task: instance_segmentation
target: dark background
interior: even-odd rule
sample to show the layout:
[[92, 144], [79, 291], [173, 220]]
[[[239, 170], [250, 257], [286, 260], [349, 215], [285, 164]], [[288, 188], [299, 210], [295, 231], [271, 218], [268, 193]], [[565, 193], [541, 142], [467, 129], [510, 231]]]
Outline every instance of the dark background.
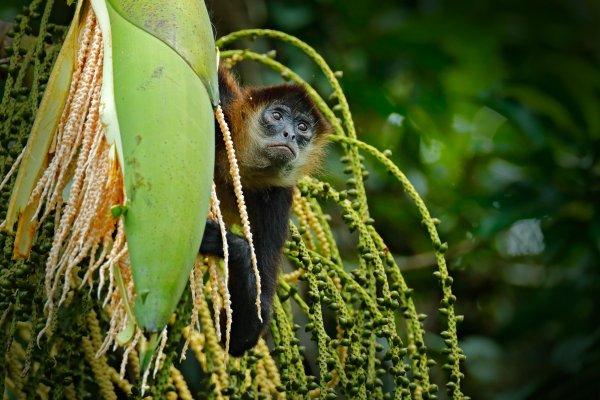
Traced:
[[[243, 28], [273, 28], [295, 35], [316, 48], [333, 67], [345, 72], [341, 81], [355, 117], [359, 138], [376, 146], [393, 150], [393, 159], [414, 183], [435, 216], [441, 219], [440, 234], [449, 244], [448, 262], [454, 276], [459, 312], [465, 314], [465, 322], [459, 326], [461, 345], [467, 354], [465, 392], [476, 399], [600, 399], [600, 214], [600, 1], [482, 1], [454, 0], [393, 1], [327, 0], [314, 1], [216, 0], [208, 2], [218, 36]], [[367, 158], [372, 170], [367, 185], [371, 211], [377, 227], [393, 251], [410, 285], [416, 289], [418, 309], [434, 316], [440, 294], [432, 278], [434, 256], [414, 208], [388, 174]], [[276, 47], [280, 59], [318, 87], [325, 88], [323, 78], [304, 56], [283, 45], [260, 42], [251, 46], [262, 51]], [[240, 72], [247, 82], [271, 83], [278, 77], [246, 64]], [[25, 1], [1, 0], [0, 20], [10, 21]], [[343, 177], [333, 149], [326, 178], [342, 186]], [[427, 319], [430, 347], [434, 348], [440, 328], [436, 316]], [[340, 243], [345, 244], [345, 230], [339, 230]], [[68, 12], [55, 18], [68, 20]]]

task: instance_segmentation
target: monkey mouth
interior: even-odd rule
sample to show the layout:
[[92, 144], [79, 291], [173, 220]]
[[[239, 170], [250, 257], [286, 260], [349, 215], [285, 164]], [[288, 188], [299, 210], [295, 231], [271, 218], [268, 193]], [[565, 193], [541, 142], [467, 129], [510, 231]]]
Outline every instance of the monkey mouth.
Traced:
[[274, 149], [276, 153], [277, 156], [284, 158], [295, 158], [296, 154], [294, 150], [289, 146], [284, 144], [276, 144], [278, 145], [273, 145], [267, 146], [271, 149]]

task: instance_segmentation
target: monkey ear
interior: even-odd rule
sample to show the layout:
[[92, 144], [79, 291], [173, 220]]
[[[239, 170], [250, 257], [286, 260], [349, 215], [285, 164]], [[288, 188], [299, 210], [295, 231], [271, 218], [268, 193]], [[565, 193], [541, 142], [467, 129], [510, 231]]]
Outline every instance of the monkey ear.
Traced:
[[[316, 121], [317, 121], [315, 129], [317, 135], [324, 137], [330, 134], [333, 134], [334, 132], [333, 126], [330, 123], [324, 116], [314, 103], [313, 104], [312, 112], [315, 117]], [[312, 103], [312, 98], [311, 101]]]
[[220, 64], [218, 72], [218, 77], [220, 101], [223, 107], [228, 107], [233, 100], [240, 97], [241, 91], [239, 86], [235, 78], [228, 68], [226, 68]]

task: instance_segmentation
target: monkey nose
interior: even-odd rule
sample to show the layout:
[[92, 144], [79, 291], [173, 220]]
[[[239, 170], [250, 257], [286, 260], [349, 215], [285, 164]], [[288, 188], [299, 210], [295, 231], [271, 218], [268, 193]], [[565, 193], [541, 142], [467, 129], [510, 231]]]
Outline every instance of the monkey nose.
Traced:
[[291, 138], [290, 135], [287, 131], [283, 131], [283, 134], [284, 138], [289, 138], [289, 140], [295, 140], [295, 135], [291, 135]]

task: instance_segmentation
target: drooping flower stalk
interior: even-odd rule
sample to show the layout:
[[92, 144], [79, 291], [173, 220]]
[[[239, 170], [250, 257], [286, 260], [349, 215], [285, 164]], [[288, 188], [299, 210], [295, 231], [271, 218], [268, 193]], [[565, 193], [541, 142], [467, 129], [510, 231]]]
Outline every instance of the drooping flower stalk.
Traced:
[[244, 199], [242, 185], [234, 147], [230, 132], [221, 107], [219, 104], [216, 110], [216, 117], [222, 133], [226, 148], [229, 163], [233, 186], [236, 198], [244, 235], [248, 242], [250, 249], [250, 255], [255, 276], [257, 292], [256, 302], [255, 302], [259, 319], [262, 323], [261, 306], [261, 281], [256, 258], [250, 225]]

